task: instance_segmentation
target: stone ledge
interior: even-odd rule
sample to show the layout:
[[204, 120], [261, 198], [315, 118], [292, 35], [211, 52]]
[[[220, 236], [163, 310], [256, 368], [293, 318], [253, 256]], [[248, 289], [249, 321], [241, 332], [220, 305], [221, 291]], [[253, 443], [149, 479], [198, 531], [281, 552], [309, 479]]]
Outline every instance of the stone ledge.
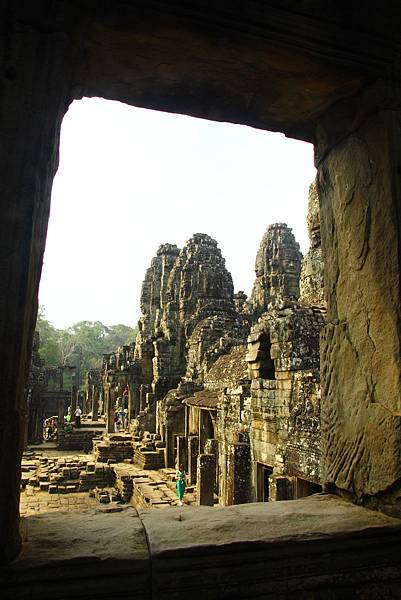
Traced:
[[125, 509], [115, 514], [92, 509], [70, 514], [52, 513], [24, 519], [22, 535], [29, 536], [17, 561], [0, 572], [0, 595], [3, 600], [46, 600], [132, 598], [136, 600], [178, 598], [188, 595], [191, 599], [294, 598], [334, 598], [361, 597], [372, 600], [378, 597], [401, 598], [401, 521], [350, 504], [334, 496], [316, 495], [302, 500], [248, 504], [222, 508], [192, 507], [172, 508], [167, 511]]
[[70, 513], [48, 513], [23, 519], [21, 526], [21, 534], [24, 541], [22, 551], [17, 560], [8, 567], [0, 571], [0, 596], [2, 600], [53, 599], [126, 599], [128, 591], [134, 589], [138, 591], [135, 599], [147, 598], [150, 585], [149, 556], [145, 533], [141, 522], [135, 509], [130, 507], [118, 512], [109, 512], [105, 509], [93, 509]]

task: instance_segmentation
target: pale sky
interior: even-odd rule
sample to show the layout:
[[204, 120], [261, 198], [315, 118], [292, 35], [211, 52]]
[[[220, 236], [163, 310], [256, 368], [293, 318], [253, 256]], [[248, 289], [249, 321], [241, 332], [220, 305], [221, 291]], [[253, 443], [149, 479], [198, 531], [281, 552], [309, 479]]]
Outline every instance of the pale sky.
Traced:
[[308, 188], [315, 175], [312, 145], [249, 127], [209, 121], [132, 107], [118, 102], [86, 98], [72, 104], [62, 123], [59, 169], [53, 183], [51, 213], [39, 297], [40, 304], [44, 305], [47, 319], [57, 328], [67, 327], [80, 320], [101, 321], [107, 325], [122, 323], [133, 326], [140, 316], [139, 297], [145, 271], [161, 243], [175, 243], [181, 248], [194, 233], [206, 233], [216, 239], [233, 277], [235, 291], [244, 290], [249, 296], [254, 279], [254, 262], [261, 238], [268, 225], [275, 222], [286, 222], [291, 228], [304, 254], [308, 248], [306, 221]]

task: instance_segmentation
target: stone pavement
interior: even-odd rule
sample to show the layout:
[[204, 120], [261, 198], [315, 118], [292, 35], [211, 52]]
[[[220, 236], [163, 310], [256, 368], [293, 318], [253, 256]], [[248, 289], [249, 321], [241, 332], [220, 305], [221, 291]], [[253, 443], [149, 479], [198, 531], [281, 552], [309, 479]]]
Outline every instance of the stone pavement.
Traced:
[[[93, 456], [86, 454], [73, 454], [59, 451], [55, 448], [43, 447], [39, 451], [35, 448], [25, 453], [21, 464], [22, 476], [20, 511], [22, 517], [57, 511], [68, 512], [95, 507], [106, 500], [99, 498], [102, 491], [109, 496], [108, 502], [128, 503], [137, 508], [164, 508], [173, 507], [178, 504], [174, 469], [144, 470], [127, 461], [106, 465], [93, 462]], [[184, 495], [184, 505], [196, 505], [196, 491], [193, 486], [188, 486]], [[98, 471], [109, 470], [113, 477], [98, 477]]]
[[20, 512], [21, 516], [28, 516], [57, 511], [68, 512], [97, 507], [99, 506], [98, 500], [89, 496], [88, 492], [77, 492], [70, 494], [50, 494], [44, 491], [40, 491], [30, 487], [21, 492], [20, 505]]

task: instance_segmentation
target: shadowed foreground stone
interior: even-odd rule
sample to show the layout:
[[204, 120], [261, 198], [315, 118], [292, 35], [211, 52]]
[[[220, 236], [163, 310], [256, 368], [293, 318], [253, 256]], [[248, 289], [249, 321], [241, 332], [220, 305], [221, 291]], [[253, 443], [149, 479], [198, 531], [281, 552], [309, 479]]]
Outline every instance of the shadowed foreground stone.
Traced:
[[86, 600], [108, 598], [118, 599], [127, 598], [127, 591], [136, 600], [147, 598], [150, 584], [149, 556], [144, 529], [135, 509], [128, 508], [120, 512], [110, 512], [106, 509], [86, 510], [74, 513], [46, 513], [36, 517], [29, 517], [23, 520], [21, 530], [23, 549], [18, 559], [8, 568], [0, 572], [0, 596], [2, 600], [21, 600], [41, 598], [45, 600], [52, 598], [62, 600], [72, 598], [77, 598]]
[[167, 511], [139, 511], [129, 508], [117, 513], [105, 513], [92, 510], [74, 514], [55, 513], [26, 519], [28, 539], [18, 560], [0, 573], [0, 595], [2, 600], [71, 599], [131, 598], [135, 599], [200, 598], [204, 599], [261, 598], [319, 598], [399, 598], [401, 578], [401, 521], [348, 503], [333, 496], [318, 495], [299, 500], [231, 506], [222, 509], [205, 507], [178, 508]]

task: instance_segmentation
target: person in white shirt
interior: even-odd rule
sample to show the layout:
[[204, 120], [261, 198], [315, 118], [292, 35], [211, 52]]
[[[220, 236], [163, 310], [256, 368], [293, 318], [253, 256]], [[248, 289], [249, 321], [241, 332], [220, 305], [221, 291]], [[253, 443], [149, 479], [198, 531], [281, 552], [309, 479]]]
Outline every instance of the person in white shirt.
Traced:
[[78, 429], [81, 425], [81, 416], [82, 412], [79, 406], [77, 406], [75, 413], [75, 424]]

